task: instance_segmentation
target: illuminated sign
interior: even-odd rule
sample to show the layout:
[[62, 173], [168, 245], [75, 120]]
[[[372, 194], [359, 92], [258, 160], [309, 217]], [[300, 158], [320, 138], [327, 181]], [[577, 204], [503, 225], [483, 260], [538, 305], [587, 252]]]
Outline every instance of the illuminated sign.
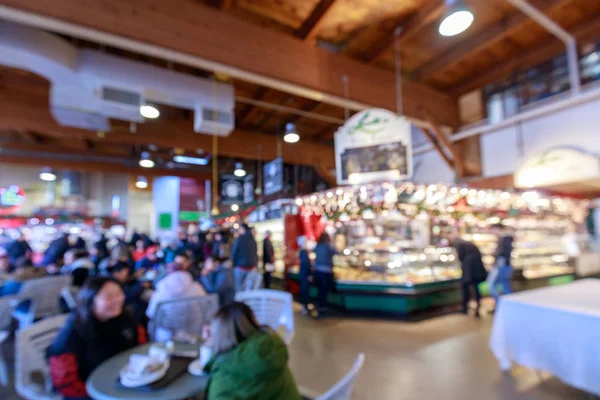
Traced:
[[18, 186], [13, 185], [7, 188], [0, 188], [0, 215], [9, 215], [13, 213], [17, 210], [22, 206], [26, 199], [26, 194], [24, 190]]

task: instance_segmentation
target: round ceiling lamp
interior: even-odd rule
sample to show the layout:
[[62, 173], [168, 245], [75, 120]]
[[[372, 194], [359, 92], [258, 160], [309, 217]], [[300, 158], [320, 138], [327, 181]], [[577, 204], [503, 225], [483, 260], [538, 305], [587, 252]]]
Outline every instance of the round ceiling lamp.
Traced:
[[148, 188], [148, 182], [146, 178], [142, 176], [138, 176], [136, 181], [135, 186], [140, 189], [144, 189]]
[[286, 129], [284, 137], [284, 141], [287, 143], [295, 143], [299, 142], [300, 138], [299, 133], [298, 135], [295, 125], [290, 122], [286, 124]]
[[155, 162], [151, 159], [148, 152], [143, 152], [141, 156], [141, 158], [139, 162], [139, 165], [144, 168], [152, 168], [155, 166]]
[[439, 28], [439, 33], [443, 36], [449, 37], [457, 35], [468, 29], [472, 24], [474, 20], [474, 15], [468, 8], [464, 6], [462, 0], [446, 0], [446, 4], [447, 8]]
[[56, 181], [57, 177], [55, 173], [54, 174], [50, 168], [44, 168], [40, 174], [39, 176], [42, 181], [48, 182], [52, 182]]
[[233, 212], [237, 212], [239, 209], [239, 205], [235, 204], [233, 204], [232, 206], [231, 204], [231, 209]]
[[243, 165], [241, 162], [237, 162], [235, 166], [234, 175], [238, 177], [242, 177], [246, 176], [247, 173], [243, 167]]
[[161, 115], [158, 109], [152, 106], [148, 105], [143, 105], [141, 106], [140, 107], [140, 113], [144, 118], [153, 119], [157, 118]]

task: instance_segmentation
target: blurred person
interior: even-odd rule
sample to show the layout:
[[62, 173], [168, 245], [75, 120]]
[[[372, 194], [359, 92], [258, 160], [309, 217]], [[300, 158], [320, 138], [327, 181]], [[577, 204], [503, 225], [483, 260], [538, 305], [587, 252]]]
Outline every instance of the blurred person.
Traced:
[[272, 273], [275, 269], [275, 264], [274, 266], [275, 258], [274, 249], [271, 240], [271, 234], [270, 230], [265, 232], [265, 237], [263, 241], [263, 275], [264, 287], [268, 289], [270, 288], [271, 284]]
[[74, 241], [74, 243], [72, 247], [74, 249], [81, 249], [85, 250], [87, 248], [85, 240], [82, 237], [78, 236]]
[[287, 346], [277, 333], [267, 328], [262, 328], [258, 323], [251, 309], [246, 304], [235, 302], [221, 308], [210, 325], [210, 339], [212, 350], [214, 355], [204, 369], [209, 377], [206, 392], [206, 400], [228, 399], [295, 400], [301, 399], [297, 385], [288, 365], [289, 358]]
[[246, 224], [242, 224], [239, 230], [240, 235], [234, 242], [231, 253], [231, 257], [234, 268], [234, 278], [236, 291], [240, 290], [245, 279], [249, 273], [256, 270], [257, 266], [257, 245], [249, 226]]
[[331, 244], [331, 237], [324, 231], [320, 236], [314, 251], [316, 257], [314, 265], [314, 279], [318, 289], [317, 308], [319, 315], [323, 315], [327, 302], [328, 293], [334, 288], [333, 258], [337, 253]]
[[141, 238], [136, 242], [135, 249], [132, 253], [132, 257], [133, 261], [137, 263], [140, 260], [145, 257], [146, 253], [144, 242]]
[[164, 264], [168, 264], [172, 263], [175, 259], [179, 246], [179, 241], [176, 239], [174, 239], [169, 242], [167, 246], [163, 248], [164, 260]]
[[136, 231], [138, 230], [133, 230], [132, 235], [128, 244], [130, 247], [135, 248], [139, 240], [142, 240], [142, 236]]
[[4, 296], [18, 294], [25, 281], [40, 278], [46, 276], [46, 268], [33, 266], [30, 259], [23, 257], [16, 261], [14, 272], [11, 273], [0, 290], [0, 296]]
[[131, 273], [127, 264], [122, 262], [117, 262], [106, 269], [106, 274], [118, 282], [121, 286], [125, 295], [125, 304], [131, 307], [135, 317], [136, 317], [139, 322], [145, 321], [144, 315], [147, 307], [147, 302], [142, 299], [147, 286], [137, 281], [137, 280]]
[[206, 234], [205, 239], [203, 246], [203, 248], [204, 258], [207, 259], [215, 257], [215, 243], [213, 234], [209, 232], [209, 233]]
[[189, 297], [196, 297], [206, 295], [206, 291], [202, 285], [194, 281], [192, 275], [188, 272], [183, 264], [179, 264], [175, 262], [167, 265], [167, 272], [166, 276], [156, 283], [156, 289], [150, 299], [146, 314], [149, 318], [153, 318], [159, 303], [163, 301], [179, 299]]
[[497, 288], [499, 284], [502, 288], [503, 294], [508, 294], [512, 293], [512, 288], [511, 284], [513, 269], [511, 265], [511, 260], [513, 248], [514, 237], [504, 224], [498, 223], [491, 226], [491, 232], [498, 237], [498, 242], [497, 247], [494, 253], [495, 259], [494, 267], [488, 276], [487, 281], [490, 293], [498, 306], [500, 297]]
[[203, 248], [198, 234], [191, 234], [189, 237], [189, 243], [188, 245], [190, 253], [192, 263], [196, 265], [200, 264], [205, 260]]
[[136, 262], [135, 266], [135, 270], [138, 271], [142, 270], [144, 274], [149, 270], [158, 270], [160, 265], [159, 259], [158, 258], [157, 253], [159, 249], [157, 245], [153, 245], [146, 249], [145, 257]]
[[42, 265], [53, 268], [57, 267], [63, 259], [65, 254], [69, 249], [70, 245], [69, 244], [68, 235], [64, 233], [61, 233], [50, 243], [44, 254]]
[[462, 274], [461, 282], [462, 286], [463, 298], [462, 310], [464, 314], [468, 314], [468, 308], [471, 297], [471, 289], [474, 290], [476, 303], [475, 317], [479, 319], [479, 312], [481, 297], [478, 285], [486, 280], [487, 272], [483, 264], [481, 252], [475, 244], [461, 239], [458, 232], [453, 232], [450, 238], [450, 244], [455, 248], [460, 262], [461, 262]]
[[4, 248], [0, 247], [0, 279], [4, 279], [3, 280], [7, 279], [11, 271], [10, 264], [6, 250]]
[[64, 260], [64, 266], [59, 270], [63, 274], [70, 274], [72, 279], [71, 283], [73, 286], [80, 287], [88, 277], [94, 273], [95, 269], [95, 265], [89, 258], [88, 252], [84, 249], [71, 249], [65, 253]]
[[307, 240], [305, 236], [298, 236], [297, 241], [299, 248], [299, 263], [300, 297], [300, 301], [303, 307], [302, 313], [306, 315], [310, 312], [309, 308], [310, 300], [310, 281], [312, 274], [312, 266], [307, 248]]
[[19, 231], [19, 234], [17, 238], [9, 244], [6, 248], [7, 255], [12, 266], [16, 266], [17, 260], [24, 259], [30, 259], [32, 254], [32, 250], [25, 237], [23, 233]]
[[217, 293], [219, 297], [219, 304], [222, 306], [230, 303], [234, 301], [235, 291], [235, 287], [232, 270], [223, 265], [222, 260], [214, 260], [210, 258], [205, 261], [201, 274], [200, 281], [208, 293]]
[[122, 352], [147, 342], [146, 332], [142, 326], [137, 324], [132, 314], [124, 308], [125, 296], [118, 282], [111, 278], [97, 276], [89, 279], [83, 286], [78, 294], [76, 307], [47, 351], [50, 376], [56, 392], [66, 399], [89, 399], [85, 382], [94, 369], [108, 359]]

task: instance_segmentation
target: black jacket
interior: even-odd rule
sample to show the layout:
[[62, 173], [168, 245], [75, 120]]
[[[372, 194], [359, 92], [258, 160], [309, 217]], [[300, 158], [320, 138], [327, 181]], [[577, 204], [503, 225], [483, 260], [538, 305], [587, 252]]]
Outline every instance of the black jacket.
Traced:
[[270, 239], [269, 238], [265, 238], [263, 242], [263, 265], [266, 264], [270, 264], [274, 263], [274, 249]]
[[50, 371], [50, 376], [56, 391], [65, 398], [84, 398], [88, 397], [85, 385], [86, 380], [95, 368], [108, 359], [117, 354], [136, 346], [147, 342], [146, 334], [143, 328], [135, 323], [135, 319], [129, 313], [123, 313], [121, 316], [102, 323], [95, 321], [83, 332], [76, 327], [74, 314], [70, 316], [53, 342], [47, 350], [47, 355]]
[[480, 251], [475, 244], [462, 240], [457, 240], [454, 245], [461, 263], [462, 271], [462, 277], [461, 281], [464, 283], [479, 283], [485, 281], [487, 276], [487, 272], [482, 261], [482, 256]]
[[508, 235], [506, 236], [500, 237], [498, 241], [498, 245], [494, 255], [495, 255], [496, 259], [503, 257], [505, 260], [506, 264], [510, 265], [514, 239], [513, 236]]
[[232, 248], [231, 257], [234, 267], [257, 267], [257, 244], [251, 232], [247, 232], [238, 237], [235, 241]]

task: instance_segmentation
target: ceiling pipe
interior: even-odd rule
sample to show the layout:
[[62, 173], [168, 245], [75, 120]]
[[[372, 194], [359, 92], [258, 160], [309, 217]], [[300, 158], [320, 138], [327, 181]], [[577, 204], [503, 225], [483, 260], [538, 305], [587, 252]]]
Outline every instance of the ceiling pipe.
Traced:
[[577, 95], [580, 91], [581, 84], [580, 80], [579, 65], [576, 41], [573, 35], [569, 33], [543, 13], [534, 7], [526, 0], [506, 0], [511, 4], [531, 18], [564, 43], [566, 47], [571, 91], [572, 95]]

